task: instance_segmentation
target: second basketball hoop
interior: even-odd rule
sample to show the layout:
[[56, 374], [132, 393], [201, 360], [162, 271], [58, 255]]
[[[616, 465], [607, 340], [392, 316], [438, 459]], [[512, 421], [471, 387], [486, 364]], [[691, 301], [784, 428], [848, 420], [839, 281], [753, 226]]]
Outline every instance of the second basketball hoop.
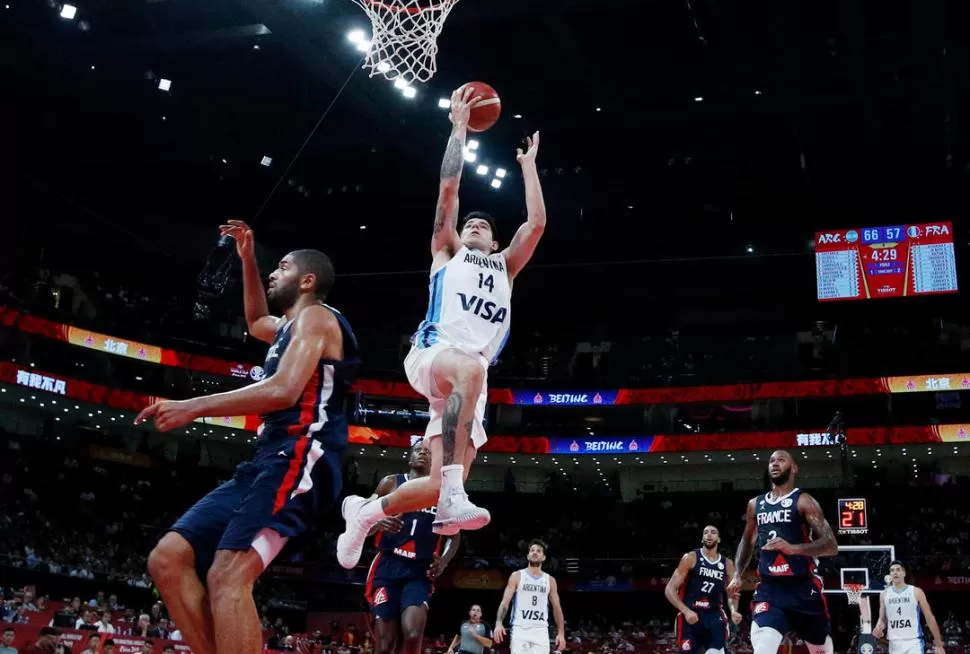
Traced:
[[445, 21], [458, 0], [351, 0], [366, 12], [372, 24], [372, 35], [363, 66], [371, 76], [381, 75], [390, 80], [400, 79], [409, 84], [413, 82], [426, 82], [432, 78], [437, 69], [436, 62], [438, 47], [437, 41], [440, 35]]

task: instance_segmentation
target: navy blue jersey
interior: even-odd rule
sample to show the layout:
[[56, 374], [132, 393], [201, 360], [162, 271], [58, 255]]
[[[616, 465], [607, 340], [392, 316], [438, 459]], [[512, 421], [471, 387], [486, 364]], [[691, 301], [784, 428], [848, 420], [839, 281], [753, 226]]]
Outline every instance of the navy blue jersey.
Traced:
[[696, 561], [694, 566], [689, 573], [683, 592], [682, 600], [689, 608], [699, 613], [720, 612], [725, 591], [726, 564], [723, 556], [719, 555], [715, 561], [711, 562], [704, 556], [702, 548], [695, 551]]
[[[343, 337], [343, 360], [321, 359], [297, 403], [289, 408], [268, 413], [261, 416], [263, 423], [258, 431], [262, 440], [288, 435], [293, 436], [307, 435], [318, 441], [329, 450], [339, 450], [346, 447], [348, 439], [348, 425], [344, 404], [355, 377], [360, 358], [358, 343], [346, 318], [337, 309], [324, 305], [337, 318]], [[264, 368], [267, 379], [276, 373], [280, 362], [292, 338], [292, 321], [286, 321], [278, 327], [275, 337], [267, 353]]]
[[[812, 538], [809, 526], [798, 511], [798, 501], [802, 491], [796, 488], [783, 497], [773, 498], [770, 493], [755, 498], [755, 516], [758, 538], [758, 548], [762, 547], [771, 539], [776, 537], [781, 538], [791, 544], [802, 544], [811, 542]], [[786, 556], [780, 552], [760, 550], [758, 571], [761, 579], [789, 577], [811, 577], [815, 572], [817, 564], [815, 558], [797, 555]]]
[[[436, 508], [432, 507], [418, 511], [402, 514], [403, 527], [398, 533], [378, 532], [376, 545], [383, 556], [396, 557], [420, 563], [426, 569], [438, 552], [441, 538], [432, 532], [432, 524], [435, 518]], [[400, 474], [396, 476], [398, 486], [402, 485], [408, 480], [406, 475]]]

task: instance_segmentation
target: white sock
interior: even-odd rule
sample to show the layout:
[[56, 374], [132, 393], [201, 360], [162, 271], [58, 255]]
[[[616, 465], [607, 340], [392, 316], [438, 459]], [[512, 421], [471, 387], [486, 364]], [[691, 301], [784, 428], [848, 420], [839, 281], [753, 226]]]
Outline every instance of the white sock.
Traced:
[[463, 485], [464, 477], [464, 466], [460, 464], [454, 464], [450, 465], [446, 465], [441, 468], [442, 481], [441, 486], [441, 494], [447, 496], [465, 493]]

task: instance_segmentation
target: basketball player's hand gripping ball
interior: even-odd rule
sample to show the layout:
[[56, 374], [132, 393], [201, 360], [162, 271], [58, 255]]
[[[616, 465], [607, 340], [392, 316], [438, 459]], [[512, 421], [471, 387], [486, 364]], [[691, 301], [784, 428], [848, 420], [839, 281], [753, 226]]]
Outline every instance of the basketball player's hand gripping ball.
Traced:
[[468, 126], [472, 105], [482, 98], [479, 96], [472, 96], [474, 90], [470, 85], [465, 85], [455, 90], [452, 95], [450, 108], [449, 119], [453, 125], [457, 126], [461, 125]]

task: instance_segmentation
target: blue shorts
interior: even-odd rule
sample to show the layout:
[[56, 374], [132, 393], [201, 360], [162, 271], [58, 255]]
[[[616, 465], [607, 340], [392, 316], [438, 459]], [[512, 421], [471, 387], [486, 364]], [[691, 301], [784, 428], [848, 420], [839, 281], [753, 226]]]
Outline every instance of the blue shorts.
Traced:
[[182, 515], [170, 529], [186, 538], [193, 548], [200, 578], [204, 579], [217, 550], [248, 550], [261, 530], [270, 529], [287, 538], [298, 536], [312, 529], [318, 516], [333, 504], [341, 489], [340, 451], [330, 452], [325, 450], [320, 442], [312, 438], [287, 436], [267, 439], [261, 442], [253, 459], [238, 466], [232, 479], [213, 490]]
[[433, 582], [426, 576], [430, 561], [411, 561], [382, 551], [377, 554], [369, 570], [366, 583], [365, 596], [371, 608], [372, 617], [384, 620], [397, 620], [404, 610], [412, 606], [427, 606], [433, 591]]
[[415, 606], [428, 608], [428, 604], [433, 591], [433, 583], [428, 579], [412, 579], [398, 580], [376, 580], [374, 584], [368, 583], [366, 595], [371, 608], [372, 617], [387, 621], [398, 620], [403, 611], [410, 607]]
[[682, 652], [692, 654], [702, 654], [709, 649], [724, 650], [728, 634], [728, 620], [723, 611], [698, 611], [699, 622], [692, 625], [688, 623], [682, 614], [678, 615], [677, 622], [677, 646]]
[[756, 588], [751, 604], [752, 618], [754, 623], [763, 628], [771, 628], [783, 634], [791, 631], [795, 632], [807, 643], [813, 645], [823, 645], [830, 634], [830, 621], [821, 580], [815, 577], [762, 580]]

